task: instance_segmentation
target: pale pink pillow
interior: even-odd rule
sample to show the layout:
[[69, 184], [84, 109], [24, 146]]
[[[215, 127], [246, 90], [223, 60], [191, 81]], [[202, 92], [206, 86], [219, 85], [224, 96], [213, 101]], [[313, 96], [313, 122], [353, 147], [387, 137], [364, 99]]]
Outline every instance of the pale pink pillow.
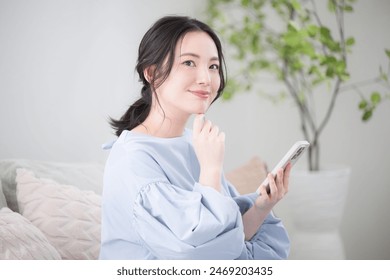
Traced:
[[267, 173], [267, 166], [259, 157], [255, 156], [248, 161], [242, 165], [231, 171], [226, 173], [226, 177], [228, 181], [232, 183], [240, 194], [246, 194], [255, 192], [262, 182], [266, 177]]
[[18, 169], [16, 178], [17, 188], [17, 198], [21, 214], [32, 222], [32, 223], [43, 232], [50, 242], [57, 250], [63, 259], [97, 259], [99, 254], [100, 244], [101, 197], [92, 191], [83, 191], [71, 185], [61, 185], [53, 180], [41, 178], [36, 178], [33, 172], [25, 169]]
[[5, 207], [0, 210], [0, 259], [7, 260], [49, 260], [47, 259], [58, 260], [62, 258], [56, 250], [49, 242], [42, 232], [29, 221], [18, 213], [11, 211], [9, 208]]

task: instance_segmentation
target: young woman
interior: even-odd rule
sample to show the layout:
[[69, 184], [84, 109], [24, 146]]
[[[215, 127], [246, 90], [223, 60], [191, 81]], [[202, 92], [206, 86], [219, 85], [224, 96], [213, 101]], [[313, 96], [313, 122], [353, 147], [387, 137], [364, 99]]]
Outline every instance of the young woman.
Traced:
[[[160, 19], [149, 29], [140, 43], [137, 70], [143, 86], [140, 99], [133, 104], [120, 120], [111, 120], [118, 138], [112, 146], [105, 170], [102, 206], [102, 220], [101, 259], [283, 259], [289, 255], [289, 239], [281, 221], [272, 215], [272, 207], [287, 193], [290, 167], [279, 171], [275, 181], [269, 174], [270, 186], [270, 195], [262, 185], [261, 195], [240, 196], [235, 189], [223, 176], [223, 167], [225, 134], [203, 116], [208, 108], [221, 94], [225, 86], [223, 53], [219, 39], [207, 25], [197, 20], [185, 17], [169, 16]], [[187, 121], [195, 114], [192, 131], [185, 128]]]

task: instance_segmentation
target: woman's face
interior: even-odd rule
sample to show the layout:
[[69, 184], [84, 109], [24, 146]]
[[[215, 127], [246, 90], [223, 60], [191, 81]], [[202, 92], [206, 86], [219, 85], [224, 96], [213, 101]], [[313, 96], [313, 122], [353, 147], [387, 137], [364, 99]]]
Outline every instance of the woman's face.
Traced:
[[160, 105], [163, 109], [166, 116], [170, 118], [181, 117], [187, 118], [192, 114], [205, 113], [212, 102], [215, 98], [220, 85], [219, 64], [218, 52], [215, 43], [207, 33], [199, 31], [188, 32], [177, 44], [175, 51], [174, 64], [168, 77], [161, 86], [156, 89]]

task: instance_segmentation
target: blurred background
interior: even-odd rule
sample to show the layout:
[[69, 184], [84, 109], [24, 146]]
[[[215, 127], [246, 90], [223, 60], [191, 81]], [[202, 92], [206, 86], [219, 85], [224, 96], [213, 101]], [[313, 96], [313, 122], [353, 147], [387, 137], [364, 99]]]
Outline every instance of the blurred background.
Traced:
[[[174, 0], [154, 1], [106, 0], [60, 0], [56, 1], [42, 0], [0, 0], [0, 159], [19, 158], [72, 162], [93, 161], [104, 162], [108, 154], [100, 148], [102, 144], [115, 138], [107, 122], [109, 117], [118, 118], [139, 95], [140, 88], [134, 70], [139, 42], [146, 31], [159, 17], [172, 14], [193, 16], [203, 21], [207, 1]], [[380, 105], [368, 123], [360, 122], [361, 114], [357, 107], [359, 97], [350, 91], [340, 96], [331, 120], [322, 137], [322, 159], [324, 163], [338, 163], [351, 166], [352, 174], [341, 231], [347, 259], [390, 259], [390, 202], [390, 152], [388, 146], [390, 142], [390, 101]], [[256, 154], [272, 167], [294, 141], [301, 139], [297, 112], [290, 100], [276, 105], [254, 93], [248, 92], [237, 96], [232, 100], [215, 102], [207, 116], [225, 131], [227, 138], [225, 170], [230, 170], [244, 163]], [[346, 16], [346, 32], [357, 40], [348, 64], [352, 81], [364, 80], [377, 75], [379, 65], [386, 69], [386, 59], [383, 49], [390, 48], [390, 36], [385, 34], [390, 22], [390, 0], [359, 0], [353, 13]], [[289, 225], [289, 210], [286, 203], [281, 202], [276, 211]]]

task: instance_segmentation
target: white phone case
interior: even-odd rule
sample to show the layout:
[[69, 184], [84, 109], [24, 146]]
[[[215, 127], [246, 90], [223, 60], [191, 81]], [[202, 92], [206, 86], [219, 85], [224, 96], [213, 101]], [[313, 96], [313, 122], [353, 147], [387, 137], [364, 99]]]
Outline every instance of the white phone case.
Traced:
[[[310, 143], [308, 141], [302, 140], [303, 141], [298, 141], [293, 145], [279, 162], [273, 169], [271, 173], [274, 177], [275, 178], [277, 172], [280, 168], [284, 169], [290, 161], [293, 166], [297, 160], [298, 160], [305, 150], [309, 147]], [[263, 185], [266, 187], [267, 193], [270, 193], [268, 178], [266, 178], [261, 185]], [[260, 187], [259, 187], [255, 193], [260, 194]]]

